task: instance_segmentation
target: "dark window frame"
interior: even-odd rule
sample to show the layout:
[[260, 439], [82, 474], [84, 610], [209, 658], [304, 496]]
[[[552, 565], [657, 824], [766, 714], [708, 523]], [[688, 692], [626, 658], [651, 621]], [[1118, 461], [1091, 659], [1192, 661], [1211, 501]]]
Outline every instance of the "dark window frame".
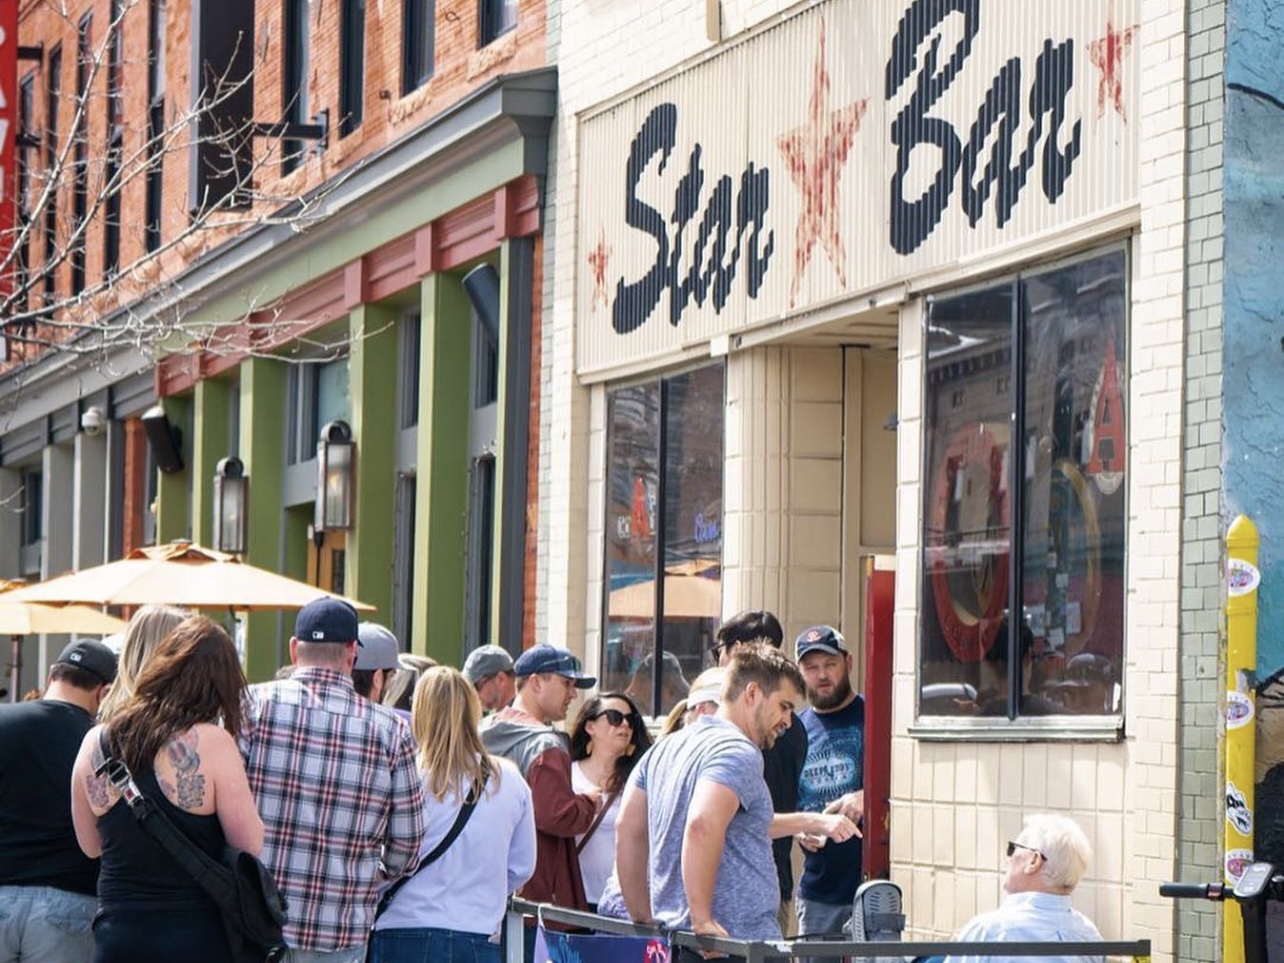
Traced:
[[52, 306], [57, 296], [58, 252], [57, 237], [59, 194], [56, 183], [60, 180], [57, 169], [59, 147], [58, 138], [59, 109], [62, 89], [63, 49], [61, 43], [54, 46], [50, 51], [46, 76], [46, 102], [44, 136], [44, 164], [47, 178], [54, 182], [50, 190], [43, 213], [43, 290], [46, 307]]
[[[309, 110], [308, 75], [311, 42], [310, 5], [309, 0], [283, 0], [283, 51], [282, 92], [285, 121], [297, 123], [307, 123]], [[308, 142], [288, 139], [282, 141], [282, 174], [287, 175], [302, 165]]]
[[73, 133], [73, 235], [70, 246], [71, 276], [71, 292], [77, 297], [84, 291], [86, 284], [86, 231], [89, 214], [89, 145], [88, 102], [93, 52], [91, 48], [93, 15], [90, 11], [80, 19], [77, 26], [77, 57], [76, 70], [77, 124]]
[[22, 76], [18, 84], [16, 154], [16, 182], [17, 206], [16, 211], [20, 242], [16, 254], [17, 294], [13, 307], [19, 314], [26, 314], [30, 307], [31, 221], [31, 151], [39, 146], [39, 141], [33, 130], [36, 73], [34, 69]]
[[435, 21], [436, 7], [435, 0], [403, 0], [401, 93], [403, 97], [425, 85], [432, 77], [435, 71]]
[[364, 104], [366, 61], [366, 0], [341, 0], [339, 41], [340, 105], [339, 134], [341, 138], [350, 135], [360, 127], [364, 118]]
[[494, 42], [504, 35], [516, 29], [519, 19], [517, 5], [509, 0], [479, 0], [479, 27], [478, 48], [484, 47]]
[[163, 185], [165, 125], [165, 58], [166, 0], [148, 0], [148, 103], [146, 156], [144, 245], [147, 253], [154, 253], [161, 247], [163, 236], [164, 189]]
[[104, 161], [103, 190], [103, 273], [105, 281], [113, 278], [119, 273], [120, 259], [122, 186], [120, 182], [124, 127], [123, 60], [124, 27], [123, 20], [123, 0], [111, 0], [110, 8], [107, 77], [107, 140]]

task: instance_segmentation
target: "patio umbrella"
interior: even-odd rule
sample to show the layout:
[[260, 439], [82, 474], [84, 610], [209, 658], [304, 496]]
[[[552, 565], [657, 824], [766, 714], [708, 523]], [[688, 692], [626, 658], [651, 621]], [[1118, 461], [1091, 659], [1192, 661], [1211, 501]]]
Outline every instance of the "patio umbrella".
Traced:
[[[0, 596], [6, 601], [36, 602], [49, 604], [124, 605], [166, 604], [192, 608], [250, 610], [295, 609], [328, 593], [315, 586], [243, 562], [233, 556], [182, 541], [132, 550], [125, 558], [17, 589]], [[360, 611], [373, 611], [374, 606], [348, 599]]]
[[57, 606], [9, 601], [7, 594], [3, 594], [4, 584], [0, 582], [0, 635], [11, 636], [12, 648], [10, 667], [10, 699], [17, 701], [21, 660], [21, 637], [30, 634], [67, 634], [71, 633], [108, 634], [124, 630], [126, 623], [122, 620], [89, 607], [76, 605]]
[[[721, 610], [721, 579], [693, 575], [669, 574], [664, 579], [664, 617], [718, 618]], [[621, 618], [647, 618], [655, 615], [655, 581], [650, 580], [632, 584], [612, 591], [608, 600], [608, 616]]]

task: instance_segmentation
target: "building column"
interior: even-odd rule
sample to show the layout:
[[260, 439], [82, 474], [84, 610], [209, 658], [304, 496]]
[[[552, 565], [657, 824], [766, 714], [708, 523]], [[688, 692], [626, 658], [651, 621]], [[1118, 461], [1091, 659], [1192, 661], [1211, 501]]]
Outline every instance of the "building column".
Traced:
[[191, 464], [192, 442], [190, 429], [192, 404], [189, 398], [167, 398], [162, 403], [170, 423], [179, 430], [179, 449], [183, 460], [184, 470], [171, 473], [160, 472], [157, 486], [156, 537], [157, 543], [161, 544], [181, 539], [190, 539], [192, 535], [191, 494]]
[[396, 311], [375, 305], [360, 305], [350, 315], [349, 381], [353, 435], [357, 442], [355, 490], [355, 524], [347, 539], [345, 585], [348, 595], [377, 607], [377, 618], [382, 623], [391, 625], [396, 493], [395, 444], [399, 426], [397, 398], [397, 382], [399, 334]]
[[232, 449], [229, 436], [229, 413], [231, 396], [234, 386], [227, 381], [216, 379], [207, 379], [196, 382], [193, 400], [191, 474], [193, 540], [199, 545], [213, 547], [214, 475], [218, 461], [231, 453]]
[[76, 435], [73, 446], [74, 459], [73, 500], [73, 567], [78, 570], [102, 564], [106, 558], [108, 466], [108, 439], [106, 434], [91, 436], [82, 432]]
[[[42, 454], [43, 506], [43, 547], [41, 555], [41, 576], [43, 580], [68, 572], [74, 567], [75, 515], [74, 454], [72, 447], [61, 445], [47, 445]], [[39, 640], [37, 662], [37, 677], [42, 680], [51, 660], [67, 640], [66, 636], [40, 635]]]
[[419, 432], [416, 497], [416, 539], [414, 573], [413, 623], [414, 629], [413, 651], [453, 664], [459, 657], [464, 630], [464, 609], [466, 570], [466, 537], [469, 386], [471, 336], [469, 304], [458, 279], [448, 274], [432, 274], [422, 284]]
[[[284, 418], [287, 402], [287, 368], [285, 363], [265, 358], [249, 358], [241, 364], [239, 452], [250, 480], [247, 519], [247, 562], [274, 571], [280, 571], [283, 554], [282, 480], [284, 465]], [[246, 629], [245, 659], [247, 675], [252, 682], [269, 678], [288, 656], [279, 628], [280, 620], [276, 612], [258, 612], [250, 615]]]
[[21, 550], [23, 517], [21, 509], [22, 501], [22, 473], [17, 470], [0, 468], [0, 505], [11, 507], [11, 510], [0, 511], [0, 578], [9, 579], [18, 578], [21, 574]]

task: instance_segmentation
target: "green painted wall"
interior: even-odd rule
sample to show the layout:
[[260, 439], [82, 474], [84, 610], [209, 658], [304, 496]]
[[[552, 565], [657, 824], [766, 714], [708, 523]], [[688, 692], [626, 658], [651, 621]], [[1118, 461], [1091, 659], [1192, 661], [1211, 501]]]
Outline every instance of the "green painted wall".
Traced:
[[458, 278], [447, 274], [433, 274], [422, 285], [422, 328], [420, 342], [420, 395], [416, 498], [417, 534], [415, 547], [412, 650], [455, 665], [461, 655], [464, 626], [470, 351], [470, 307]]
[[213, 548], [214, 478], [217, 462], [230, 453], [229, 424], [230, 398], [235, 386], [225, 380], [207, 379], [196, 383], [193, 402], [193, 449], [191, 462], [193, 539], [198, 544]]
[[[250, 480], [246, 561], [273, 571], [280, 570], [282, 558], [282, 480], [284, 464], [287, 367], [285, 363], [263, 358], [249, 358], [241, 364], [240, 401], [240, 453]], [[270, 678], [281, 663], [285, 647], [279, 633], [279, 620], [275, 612], [257, 612], [250, 615], [247, 634], [246, 670], [251, 682]]]
[[191, 415], [192, 403], [190, 398], [167, 398], [162, 403], [171, 424], [179, 427], [184, 470], [176, 473], [159, 473], [157, 492], [157, 542], [163, 543], [192, 537], [191, 518], [192, 446]]
[[392, 612], [395, 507], [396, 501], [395, 445], [399, 426], [397, 396], [399, 335], [396, 310], [366, 304], [350, 314], [349, 386], [352, 405], [351, 426], [356, 443], [355, 528], [348, 534], [345, 571], [347, 595], [377, 607], [377, 612], [366, 617], [389, 625]]

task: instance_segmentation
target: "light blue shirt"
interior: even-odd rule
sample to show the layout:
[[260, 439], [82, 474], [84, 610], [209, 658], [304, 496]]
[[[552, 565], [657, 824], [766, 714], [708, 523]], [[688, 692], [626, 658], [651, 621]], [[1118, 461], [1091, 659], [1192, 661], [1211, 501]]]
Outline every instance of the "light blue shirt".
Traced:
[[[1102, 936], [1092, 922], [1072, 907], [1070, 897], [1041, 892], [1024, 892], [1008, 895], [997, 909], [974, 917], [955, 938], [962, 942], [1089, 942], [1102, 940]], [[1104, 956], [1086, 957], [1045, 956], [1041, 957], [967, 957], [945, 957], [945, 963], [1104, 963]]]
[[[434, 928], [489, 935], [496, 933], [504, 916], [507, 898], [531, 877], [536, 863], [535, 825], [530, 790], [513, 764], [500, 759], [500, 780], [496, 790], [494, 776], [460, 835], [440, 858], [401, 888], [386, 912], [378, 919], [374, 929]], [[463, 785], [441, 802], [424, 787], [426, 829], [420, 853], [421, 858], [435, 848], [453, 826], [468, 788]]]

